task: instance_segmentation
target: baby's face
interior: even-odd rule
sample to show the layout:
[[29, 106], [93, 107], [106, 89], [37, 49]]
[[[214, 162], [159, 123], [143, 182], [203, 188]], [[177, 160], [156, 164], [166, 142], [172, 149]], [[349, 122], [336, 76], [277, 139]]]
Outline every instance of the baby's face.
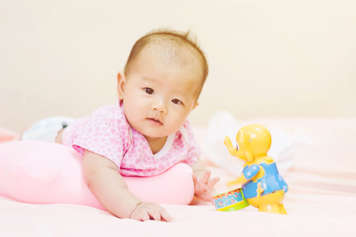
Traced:
[[152, 50], [144, 50], [135, 61], [132, 69], [125, 79], [119, 83], [119, 88], [123, 101], [123, 105], [126, 117], [131, 126], [140, 132], [147, 138], [158, 138], [165, 137], [177, 131], [186, 119], [189, 113], [194, 109], [197, 104], [197, 98], [202, 81], [201, 68], [199, 61], [194, 62], [193, 57], [178, 61], [170, 60], [171, 55], [158, 55]]

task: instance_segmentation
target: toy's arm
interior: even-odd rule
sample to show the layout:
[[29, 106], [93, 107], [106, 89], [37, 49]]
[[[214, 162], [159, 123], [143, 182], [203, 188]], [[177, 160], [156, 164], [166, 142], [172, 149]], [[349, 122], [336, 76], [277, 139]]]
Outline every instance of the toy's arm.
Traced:
[[238, 184], [242, 184], [245, 183], [250, 180], [257, 175], [260, 169], [260, 166], [258, 165], [252, 165], [250, 166], [246, 166], [243, 170], [243, 175], [242, 175], [236, 179], [227, 183], [227, 186], [233, 186]]
[[228, 150], [231, 155], [236, 157], [237, 156], [237, 152], [235, 148], [234, 150], [234, 148], [231, 141], [229, 137], [225, 137], [224, 142], [224, 143]]
[[227, 185], [228, 186], [233, 186], [245, 183], [247, 180], [243, 175], [234, 180], [228, 182]]

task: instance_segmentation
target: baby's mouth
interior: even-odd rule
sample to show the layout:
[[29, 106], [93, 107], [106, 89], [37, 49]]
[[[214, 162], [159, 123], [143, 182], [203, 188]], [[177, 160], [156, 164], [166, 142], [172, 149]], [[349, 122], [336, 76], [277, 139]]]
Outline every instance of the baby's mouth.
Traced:
[[145, 118], [148, 120], [154, 123], [154, 124], [162, 126], [163, 125], [163, 121], [162, 123], [159, 119], [151, 118]]

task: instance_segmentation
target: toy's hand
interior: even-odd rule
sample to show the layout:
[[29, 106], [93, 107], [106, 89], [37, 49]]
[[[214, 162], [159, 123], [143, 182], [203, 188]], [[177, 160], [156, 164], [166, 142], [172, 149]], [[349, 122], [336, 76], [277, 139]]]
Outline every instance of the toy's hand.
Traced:
[[246, 180], [243, 176], [240, 177], [235, 180], [231, 181], [230, 181], [225, 185], [229, 186], [240, 185], [244, 183]]
[[212, 195], [211, 194], [213, 190], [215, 185], [220, 179], [216, 177], [212, 179], [210, 179], [211, 173], [210, 171], [203, 171], [199, 173], [201, 174], [193, 174], [193, 178], [195, 193], [196, 198], [197, 198], [204, 201], [212, 201], [213, 199]]
[[140, 221], [155, 220], [160, 221], [164, 221], [168, 222], [172, 220], [172, 219], [165, 209], [158, 205], [153, 203], [151, 203], [139, 202], [131, 214], [129, 218], [134, 219]]

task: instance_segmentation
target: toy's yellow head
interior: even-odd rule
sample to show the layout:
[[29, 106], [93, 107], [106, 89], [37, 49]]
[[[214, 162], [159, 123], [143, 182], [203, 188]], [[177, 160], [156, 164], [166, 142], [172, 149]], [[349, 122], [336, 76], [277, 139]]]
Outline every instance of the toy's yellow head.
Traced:
[[269, 131], [263, 126], [255, 124], [251, 124], [253, 125], [248, 125], [241, 128], [238, 132], [236, 136], [237, 147], [236, 155], [242, 159], [247, 162], [253, 162], [257, 158], [262, 156], [266, 156], [269, 149], [271, 145], [271, 136]]

